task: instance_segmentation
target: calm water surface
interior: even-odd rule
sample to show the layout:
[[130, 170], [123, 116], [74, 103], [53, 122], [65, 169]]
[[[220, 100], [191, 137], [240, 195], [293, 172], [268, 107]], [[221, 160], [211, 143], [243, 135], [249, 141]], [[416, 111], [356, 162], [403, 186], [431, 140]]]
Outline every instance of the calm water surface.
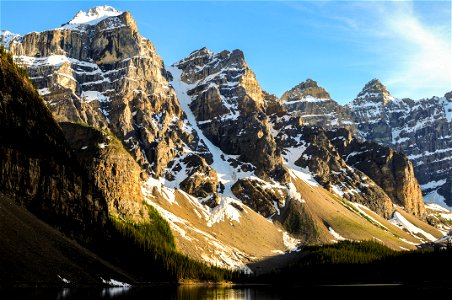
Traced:
[[363, 285], [359, 286], [327, 286], [305, 287], [278, 287], [264, 286], [242, 287], [216, 287], [194, 286], [164, 287], [129, 288], [63, 288], [59, 289], [55, 288], [30, 288], [0, 289], [0, 299], [33, 300], [56, 299], [54, 300], [79, 299], [83, 300], [98, 299], [202, 299], [210, 300], [215, 299], [257, 299], [261, 300], [274, 299], [307, 299], [329, 297], [335, 297], [331, 299], [351, 299], [363, 299], [363, 295], [371, 295], [374, 297], [381, 297], [393, 299], [398, 295], [402, 295], [405, 297], [410, 295], [419, 296], [423, 294], [431, 296], [436, 295], [452, 295], [452, 289], [440, 288], [422, 288], [414, 286], [409, 287], [397, 285], [385, 285], [381, 286], [369, 285]]

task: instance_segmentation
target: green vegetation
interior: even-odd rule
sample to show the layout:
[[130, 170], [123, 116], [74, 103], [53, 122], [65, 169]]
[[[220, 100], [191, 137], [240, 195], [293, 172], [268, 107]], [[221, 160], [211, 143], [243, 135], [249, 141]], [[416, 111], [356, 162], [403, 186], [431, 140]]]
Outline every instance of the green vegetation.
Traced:
[[366, 241], [360, 242], [348, 241], [346, 240], [336, 244], [321, 246], [309, 246], [307, 250], [312, 252], [309, 259], [301, 261], [301, 265], [335, 264], [366, 264], [388, 257], [397, 255], [397, 252], [375, 241]]
[[28, 76], [28, 73], [26, 69], [14, 63], [13, 57], [12, 56], [4, 47], [0, 45], [0, 59], [7, 61], [10, 64], [14, 66], [15, 70], [19, 73], [21, 77], [29, 82], [31, 82], [31, 81]]
[[[235, 281], [242, 277], [241, 273], [208, 265], [191, 259], [177, 252], [174, 238], [168, 224], [153, 207], [149, 207], [149, 223], [143, 224], [135, 224], [128, 221], [112, 218], [106, 219], [104, 224], [99, 223], [95, 224], [93, 219], [73, 219], [69, 216], [54, 216], [51, 207], [41, 213], [37, 208], [40, 217], [47, 222], [74, 238], [81, 244], [105, 260], [119, 267], [138, 281], [147, 282], [176, 282], [181, 280], [220, 281]], [[60, 127], [58, 127], [45, 103], [31, 83], [25, 70], [14, 63], [12, 56], [2, 47], [0, 47], [0, 86], [2, 93], [15, 101], [3, 101], [2, 112], [5, 117], [2, 124], [5, 133], [2, 137], [2, 146], [10, 147], [35, 158], [45, 157], [43, 161], [49, 160], [49, 154], [53, 160], [48, 164], [53, 164], [55, 160], [71, 170], [76, 168], [81, 173], [81, 166], [76, 160], [68, 159], [69, 148]], [[99, 131], [107, 134], [123, 148], [122, 144], [113, 134], [103, 131]], [[89, 189], [87, 176], [85, 183], [84, 188]], [[95, 193], [93, 197], [100, 198], [100, 194]], [[83, 211], [87, 216], [91, 216], [89, 212]]]
[[449, 272], [452, 266], [452, 250], [419, 249], [414, 251], [395, 251], [375, 241], [342, 241], [336, 244], [317, 246], [306, 246], [300, 253], [299, 259], [287, 267], [277, 270], [269, 274], [260, 276], [251, 280], [285, 285], [338, 284], [373, 283], [388, 283], [399, 282], [409, 284], [415, 284], [429, 282], [434, 282], [440, 284], [452, 285], [452, 281]]
[[110, 220], [115, 229], [123, 236], [129, 236], [133, 238], [133, 242], [143, 248], [151, 249], [154, 248], [163, 248], [170, 251], [175, 251], [175, 241], [168, 223], [160, 216], [156, 209], [149, 205], [147, 205], [149, 212], [150, 223], [146, 224], [138, 224], [116, 218], [110, 216]]
[[[184, 255], [180, 254], [176, 250], [174, 239], [168, 224], [158, 213], [154, 208], [150, 207], [150, 224], [137, 224], [113, 218], [110, 218], [111, 224], [111, 234], [105, 250], [107, 250], [105, 254], [115, 261], [117, 265], [124, 267], [125, 269], [141, 276], [140, 280], [149, 281], [165, 281], [174, 282], [182, 280], [194, 280], [218, 282], [225, 281], [236, 281], [242, 278], [244, 275], [238, 272], [208, 265], [204, 263], [193, 260]], [[113, 248], [113, 253], [107, 253]]]
[[308, 242], [315, 242], [318, 238], [318, 229], [309, 212], [304, 205], [299, 207], [292, 207], [287, 210], [285, 219], [283, 223], [284, 228], [289, 232], [299, 237]]

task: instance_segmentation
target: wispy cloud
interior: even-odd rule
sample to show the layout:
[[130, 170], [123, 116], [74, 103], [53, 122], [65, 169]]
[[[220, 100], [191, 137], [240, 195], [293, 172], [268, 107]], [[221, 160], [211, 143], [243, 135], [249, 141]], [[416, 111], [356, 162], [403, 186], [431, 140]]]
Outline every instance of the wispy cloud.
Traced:
[[[419, 2], [418, 1], [330, 1], [312, 5], [295, 3], [291, 7], [305, 11], [311, 10], [312, 18], [307, 21], [312, 28], [331, 28], [329, 38], [336, 39], [346, 47], [352, 47], [360, 49], [362, 55], [354, 61], [347, 62], [347, 65], [355, 70], [361, 67], [372, 77], [379, 77], [388, 87], [394, 96], [416, 98], [430, 97], [434, 95], [440, 96], [446, 92], [452, 90], [452, 47], [451, 24], [451, 1], [442, 1]], [[367, 81], [373, 78], [362, 78]]]
[[[450, 24], [450, 13], [449, 20], [445, 26], [433, 26], [422, 20], [421, 16], [416, 14], [412, 1], [385, 6], [379, 13], [383, 26], [387, 33], [386, 40], [392, 44], [390, 53], [379, 53], [392, 63], [387, 70], [383, 71], [387, 85], [392, 89], [395, 95], [405, 97], [419, 95], [423, 97], [438, 95], [452, 89], [452, 56]], [[386, 52], [389, 47], [385, 47]]]

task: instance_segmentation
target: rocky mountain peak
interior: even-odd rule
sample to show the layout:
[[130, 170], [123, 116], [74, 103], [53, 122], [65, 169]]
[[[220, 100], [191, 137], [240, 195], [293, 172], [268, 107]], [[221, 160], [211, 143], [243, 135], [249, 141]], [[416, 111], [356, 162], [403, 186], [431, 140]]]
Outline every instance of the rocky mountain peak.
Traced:
[[21, 36], [18, 34], [13, 33], [7, 30], [0, 30], [0, 45], [2, 45], [7, 50], [9, 50], [9, 44], [16, 39], [20, 39]]
[[327, 100], [331, 98], [328, 92], [322, 87], [318, 85], [316, 81], [308, 78], [306, 81], [302, 82], [290, 90], [284, 93], [281, 99], [284, 101], [299, 101], [301, 100], [306, 101], [310, 101]]
[[447, 100], [452, 101], [452, 91], [449, 92], [444, 95], [444, 96]]
[[238, 155], [240, 161], [246, 162], [248, 171], [254, 170], [262, 177], [272, 176], [277, 172], [282, 169], [280, 156], [277, 152], [277, 147], [271, 135], [270, 126], [266, 117], [266, 112], [278, 112], [276, 100], [262, 90], [254, 74], [245, 61], [243, 52], [239, 50], [225, 50], [218, 53], [213, 53], [204, 48], [191, 53], [187, 58], [174, 64], [173, 74], [181, 73], [174, 78], [182, 81], [182, 86], [189, 89], [179, 95], [181, 99], [188, 95], [187, 104], [204, 135], [227, 155]]
[[27, 68], [30, 76], [38, 78], [33, 82], [49, 106], [57, 122], [82, 122], [94, 127], [109, 130], [124, 143], [126, 148], [146, 171], [158, 176], [163, 176], [165, 169], [186, 142], [185, 148], [194, 150], [198, 148], [196, 133], [185, 132], [184, 116], [173, 90], [168, 83], [162, 61], [151, 42], [140, 35], [133, 18], [128, 12], [123, 13], [110, 7], [96, 7], [87, 12], [77, 13], [73, 20], [62, 27], [52, 30], [31, 33], [24, 36], [21, 42], [11, 43], [10, 51], [15, 57], [16, 62]]
[[206, 56], [210, 56], [214, 54], [213, 52], [206, 47], [203, 47], [203, 48], [196, 50], [190, 53], [188, 57], [184, 60], [191, 60], [197, 58]]
[[97, 6], [92, 8], [85, 12], [81, 10], [74, 16], [72, 20], [66, 24], [87, 24], [92, 25], [96, 24], [104, 19], [109, 17], [121, 15], [123, 12], [116, 9], [110, 6]]
[[359, 94], [358, 93], [357, 99], [369, 100], [373, 102], [381, 102], [385, 105], [387, 104], [394, 99], [389, 92], [384, 84], [382, 84], [380, 80], [376, 79], [373, 79], [367, 83]]

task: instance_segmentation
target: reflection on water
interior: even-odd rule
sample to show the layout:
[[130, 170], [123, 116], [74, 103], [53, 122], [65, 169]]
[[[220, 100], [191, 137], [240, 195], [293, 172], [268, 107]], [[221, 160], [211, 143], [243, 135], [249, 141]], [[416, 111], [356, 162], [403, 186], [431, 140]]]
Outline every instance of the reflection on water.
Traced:
[[421, 289], [413, 287], [407, 287], [395, 285], [377, 286], [328, 286], [306, 287], [274, 287], [268, 286], [238, 287], [220, 287], [187, 285], [176, 287], [162, 287], [128, 288], [119, 287], [111, 288], [64, 288], [60, 289], [50, 288], [30, 288], [0, 289], [0, 299], [28, 300], [47, 299], [65, 300], [80, 299], [84, 300], [97, 299], [148, 299], [179, 300], [186, 299], [195, 300], [199, 299], [214, 300], [223, 300], [229, 299], [233, 300], [250, 299], [268, 300], [285, 299], [299, 299], [304, 298], [309, 295], [313, 295], [317, 298], [331, 297], [335, 298], [348, 297], [355, 295], [371, 294], [376, 297], [387, 297], [387, 295], [393, 295], [400, 294], [406, 296], [410, 294], [418, 296], [423, 293], [431, 295], [439, 291], [444, 292], [444, 290], [430, 289]]
[[60, 289], [50, 288], [30, 288], [0, 289], [0, 299], [31, 300], [51, 299], [64, 300], [81, 299], [85, 300], [96, 299], [161, 299], [167, 300], [198, 299], [236, 300], [247, 299], [284, 299], [270, 288], [262, 288], [224, 287], [220, 287], [189, 285], [174, 287], [163, 287], [129, 288], [118, 287], [101, 289], [91, 288], [64, 288]]

